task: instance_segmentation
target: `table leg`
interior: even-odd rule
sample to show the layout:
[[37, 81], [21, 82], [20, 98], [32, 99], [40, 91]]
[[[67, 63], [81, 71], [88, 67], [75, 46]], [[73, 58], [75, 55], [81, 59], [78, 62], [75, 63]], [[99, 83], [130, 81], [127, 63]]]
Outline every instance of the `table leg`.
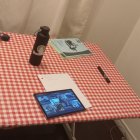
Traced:
[[75, 123], [66, 123], [64, 124], [63, 125], [63, 126], [66, 132], [69, 139], [70, 140], [76, 140], [75, 133]]

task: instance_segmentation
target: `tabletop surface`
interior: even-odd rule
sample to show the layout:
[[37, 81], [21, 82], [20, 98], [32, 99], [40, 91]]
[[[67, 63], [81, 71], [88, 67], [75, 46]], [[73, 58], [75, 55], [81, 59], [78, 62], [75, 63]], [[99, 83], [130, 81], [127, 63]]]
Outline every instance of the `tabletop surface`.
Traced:
[[[126, 118], [140, 118], [140, 100], [131, 87], [127, 83], [108, 58], [104, 54], [100, 48], [96, 45], [89, 43], [84, 44], [92, 51], [92, 55], [77, 58], [69, 59], [63, 59], [51, 46], [47, 46], [43, 59], [40, 66], [33, 66], [29, 64], [29, 59], [30, 55], [34, 42], [34, 38], [33, 36], [9, 33], [10, 37], [10, 42], [5, 42], [1, 41], [0, 44], [0, 127], [7, 127], [31, 125], [42, 124], [48, 124], [61, 123], [72, 122], [89, 121], [104, 120]], [[76, 83], [84, 95], [85, 95], [92, 105], [92, 108], [86, 110], [86, 111], [64, 116], [58, 117], [51, 119], [47, 119], [36, 102], [33, 96], [34, 93], [38, 93], [44, 91], [44, 88], [40, 82], [37, 76], [39, 74], [53, 74], [56, 73], [68, 73]], [[111, 81], [109, 84], [105, 81], [99, 72], [96, 66], [101, 66]]]

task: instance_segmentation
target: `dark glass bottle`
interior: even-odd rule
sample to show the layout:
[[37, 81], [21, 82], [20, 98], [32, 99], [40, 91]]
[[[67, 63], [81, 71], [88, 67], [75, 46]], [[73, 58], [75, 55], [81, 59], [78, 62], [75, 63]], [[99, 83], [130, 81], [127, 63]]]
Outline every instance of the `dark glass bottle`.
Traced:
[[35, 66], [39, 66], [43, 57], [44, 51], [45, 53], [46, 46], [48, 42], [49, 38], [49, 34], [50, 28], [46, 26], [42, 26], [41, 25], [40, 30], [37, 34], [37, 35], [34, 46], [32, 50], [32, 51], [29, 62], [31, 62], [29, 63]]

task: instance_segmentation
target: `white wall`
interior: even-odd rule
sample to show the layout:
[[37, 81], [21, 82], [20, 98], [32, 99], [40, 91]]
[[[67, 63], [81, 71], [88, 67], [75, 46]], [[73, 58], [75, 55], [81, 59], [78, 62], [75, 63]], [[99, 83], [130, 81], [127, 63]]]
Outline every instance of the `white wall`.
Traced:
[[[140, 84], [139, 86], [140, 80], [140, 17], [139, 20], [135, 26], [130, 36], [125, 45], [118, 58], [116, 62], [116, 66], [117, 66], [119, 70], [123, 75], [128, 82], [133, 88], [139, 97], [140, 97]], [[136, 138], [138, 140], [140, 140], [140, 119], [125, 119], [127, 120], [123, 120], [123, 121], [127, 126], [132, 133]]]
[[113, 62], [115, 62], [124, 45], [128, 38], [128, 37], [137, 21], [140, 15], [140, 1], [138, 0], [94, 0], [94, 4], [87, 24], [87, 28], [85, 29], [83, 39], [85, 40], [89, 40], [95, 43], [99, 44], [100, 47], [102, 47], [103, 51], [110, 57]]
[[115, 64], [126, 79], [131, 85], [139, 96], [140, 98], [140, 85], [139, 87], [140, 79], [140, 17], [139, 20], [135, 26], [130, 36], [122, 50]]
[[38, 30], [40, 26], [42, 26], [46, 25], [50, 27], [50, 34], [53, 35], [57, 35], [59, 31], [65, 15], [65, 10], [66, 12], [69, 2], [69, 0], [29, 0], [28, 1], [26, 0], [0, 0], [0, 29], [1, 31], [16, 32], [20, 33], [33, 34]]
[[[140, 80], [140, 1], [138, 0], [94, 0], [94, 4], [95, 4], [89, 17], [89, 21], [86, 28], [82, 39], [91, 41], [99, 45], [103, 50], [106, 54], [106, 55], [110, 57], [114, 64], [118, 67], [119, 71], [123, 74], [125, 78], [132, 87], [140, 97], [140, 84], [139, 86]], [[140, 140], [140, 119], [124, 119], [123, 121], [126, 129], [125, 130], [127, 133], [127, 129], [132, 135], [135, 140]], [[129, 139], [132, 140], [132, 138]]]

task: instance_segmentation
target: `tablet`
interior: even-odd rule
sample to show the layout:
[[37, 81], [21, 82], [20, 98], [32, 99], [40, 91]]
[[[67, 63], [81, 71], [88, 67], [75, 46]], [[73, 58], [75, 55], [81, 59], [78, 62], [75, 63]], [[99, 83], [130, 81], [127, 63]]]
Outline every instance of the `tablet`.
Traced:
[[47, 92], [34, 94], [35, 99], [36, 99], [45, 115], [46, 115], [47, 118], [50, 118], [59, 116], [67, 114], [81, 111], [85, 110], [85, 108], [80, 101], [73, 91], [72, 89], [65, 89], [67, 90], [62, 90]]

